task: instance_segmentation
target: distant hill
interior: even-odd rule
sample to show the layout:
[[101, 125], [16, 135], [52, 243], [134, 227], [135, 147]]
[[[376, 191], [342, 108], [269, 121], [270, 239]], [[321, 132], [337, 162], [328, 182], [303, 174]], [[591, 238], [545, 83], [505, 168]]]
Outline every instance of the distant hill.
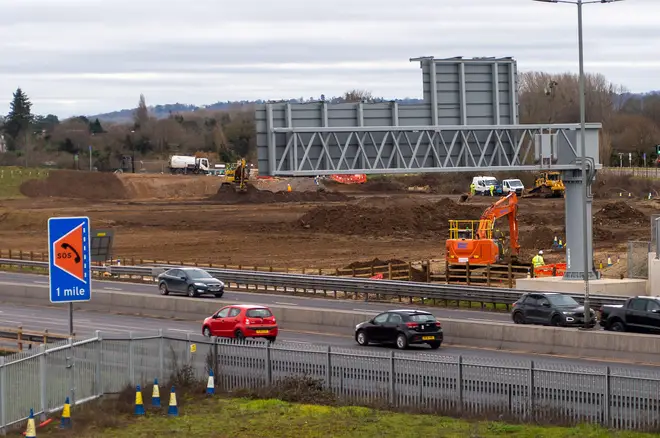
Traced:
[[[173, 114], [180, 114], [202, 110], [218, 111], [250, 105], [267, 103], [263, 100], [257, 100], [255, 101], [235, 101], [217, 102], [213, 104], [199, 106], [188, 104], [182, 104], [180, 103], [150, 106], [149, 109], [152, 116], [158, 119], [166, 118]], [[97, 118], [103, 123], [129, 123], [133, 121], [133, 116], [135, 108], [124, 109], [107, 113], [85, 116], [92, 121]], [[404, 98], [406, 99], [396, 99], [399, 103], [406, 104], [422, 103], [423, 99]], [[329, 103], [337, 103], [341, 101], [340, 98], [328, 99]], [[289, 102], [294, 103], [299, 103], [300, 99], [290, 99]]]

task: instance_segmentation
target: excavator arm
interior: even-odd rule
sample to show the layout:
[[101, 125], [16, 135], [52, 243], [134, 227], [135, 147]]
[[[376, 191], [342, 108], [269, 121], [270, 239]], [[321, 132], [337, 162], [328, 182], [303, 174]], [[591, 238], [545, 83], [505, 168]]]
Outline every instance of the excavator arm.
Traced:
[[510, 235], [511, 255], [518, 255], [520, 250], [519, 237], [518, 222], [517, 218], [518, 200], [517, 196], [514, 192], [510, 192], [507, 196], [500, 199], [490, 207], [482, 214], [477, 232], [478, 239], [487, 239], [496, 220], [504, 216], [508, 216]]

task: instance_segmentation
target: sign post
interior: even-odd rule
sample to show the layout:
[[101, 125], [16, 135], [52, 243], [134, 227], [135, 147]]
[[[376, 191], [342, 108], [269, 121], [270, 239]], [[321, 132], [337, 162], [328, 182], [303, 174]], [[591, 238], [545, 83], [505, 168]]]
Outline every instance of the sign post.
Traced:
[[63, 217], [48, 219], [50, 302], [55, 303], [69, 303], [69, 334], [73, 336], [73, 303], [89, 301], [91, 297], [91, 267], [90, 246], [90, 222], [88, 217]]

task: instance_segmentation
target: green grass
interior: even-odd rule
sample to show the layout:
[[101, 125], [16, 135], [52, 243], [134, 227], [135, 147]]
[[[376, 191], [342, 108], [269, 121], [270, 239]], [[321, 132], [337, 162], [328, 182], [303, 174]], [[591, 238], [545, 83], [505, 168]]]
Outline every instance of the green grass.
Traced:
[[0, 199], [10, 199], [23, 197], [19, 189], [21, 185], [26, 181], [34, 179], [40, 179], [48, 176], [48, 170], [33, 168], [25, 168], [9, 166], [2, 166], [0, 169]]
[[80, 421], [76, 422], [76, 411], [71, 412], [75, 430], [67, 432], [57, 431], [57, 424], [38, 431], [38, 436], [68, 436], [80, 438], [96, 437], [101, 438], [183, 437], [252, 438], [317, 438], [344, 438], [395, 437], [399, 438], [434, 437], [472, 437], [551, 438], [560, 437], [593, 438], [609, 437], [632, 438], [652, 437], [656, 435], [628, 432], [615, 432], [592, 426], [581, 426], [572, 428], [513, 425], [496, 422], [474, 422], [429, 415], [410, 415], [380, 411], [359, 407], [334, 407], [286, 403], [278, 400], [223, 399], [218, 397], [194, 402], [190, 401], [180, 408], [180, 417], [169, 418], [164, 415], [168, 407], [162, 408], [159, 413], [147, 413], [146, 417], [125, 416], [111, 427], [105, 427], [101, 424], [84, 424]]

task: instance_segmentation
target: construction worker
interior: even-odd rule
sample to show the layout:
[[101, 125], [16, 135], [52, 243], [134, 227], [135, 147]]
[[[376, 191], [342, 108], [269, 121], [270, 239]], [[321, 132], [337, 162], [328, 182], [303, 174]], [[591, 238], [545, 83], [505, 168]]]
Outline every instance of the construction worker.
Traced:
[[470, 193], [473, 197], [474, 196], [476, 191], [475, 185], [476, 184], [472, 183], [470, 185]]
[[495, 186], [493, 185], [491, 185], [490, 188], [490, 196], [493, 197], [494, 195]]
[[545, 264], [543, 257], [543, 252], [541, 249], [536, 256], [534, 256], [532, 260], [533, 266], [535, 268], [542, 266], [546, 265]]

